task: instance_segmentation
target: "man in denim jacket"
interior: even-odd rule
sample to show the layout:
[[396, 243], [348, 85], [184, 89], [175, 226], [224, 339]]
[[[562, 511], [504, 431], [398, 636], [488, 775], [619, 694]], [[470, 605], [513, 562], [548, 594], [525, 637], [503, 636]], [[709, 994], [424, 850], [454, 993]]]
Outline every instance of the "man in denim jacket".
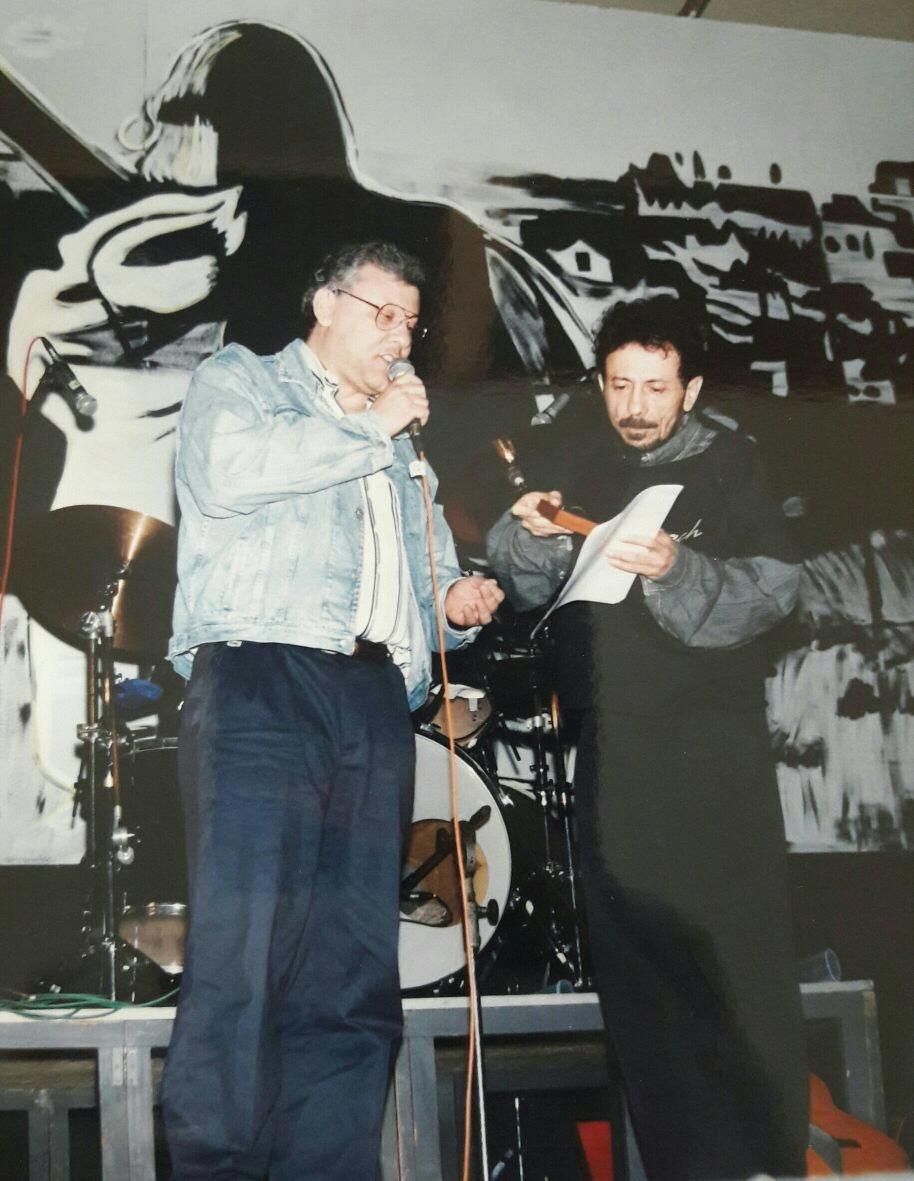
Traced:
[[594, 352], [605, 404], [576, 447], [552, 444], [549, 456], [519, 456], [531, 486], [553, 491], [525, 493], [494, 525], [487, 540], [491, 565], [517, 607], [543, 605], [564, 578], [576, 557], [571, 537], [538, 508], [543, 498], [597, 521], [609, 520], [651, 485], [680, 484], [681, 490], [657, 535], [620, 537], [601, 559], [633, 579], [621, 603], [572, 602], [559, 607], [549, 621], [562, 709], [581, 718], [574, 779], [577, 828], [592, 958], [614, 1065], [619, 1074], [646, 1175], [651, 1181], [735, 1181], [755, 1174], [804, 1175], [808, 1125], [804, 1030], [791, 940], [785, 842], [765, 716], [763, 635], [791, 612], [801, 581], [779, 507], [769, 491], [753, 442], [696, 410], [704, 359], [700, 332], [675, 299], [663, 296], [612, 307], [597, 332]]
[[[163, 1109], [176, 1181], [256, 1178], [352, 1181], [377, 1177], [381, 1119], [391, 1060], [402, 1026], [397, 959], [401, 843], [411, 815], [415, 750], [410, 711], [425, 699], [437, 634], [423, 493], [406, 427], [429, 417], [425, 388], [414, 372], [390, 378], [390, 365], [407, 357], [418, 328], [422, 274], [416, 259], [383, 242], [339, 250], [326, 260], [304, 302], [307, 332], [274, 356], [260, 357], [232, 344], [196, 371], [182, 413], [175, 472], [180, 509], [179, 576], [170, 659], [190, 681], [182, 713], [180, 773], [188, 842], [191, 923], [178, 1013], [163, 1086]], [[461, 576], [449, 531], [436, 505], [432, 531], [446, 647], [469, 643], [503, 596], [492, 580]]]

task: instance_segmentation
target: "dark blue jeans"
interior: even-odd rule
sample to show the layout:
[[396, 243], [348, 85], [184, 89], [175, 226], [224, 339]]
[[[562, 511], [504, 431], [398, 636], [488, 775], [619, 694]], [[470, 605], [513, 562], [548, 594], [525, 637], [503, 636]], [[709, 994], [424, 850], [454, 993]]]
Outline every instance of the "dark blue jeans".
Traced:
[[190, 893], [190, 930], [176, 1023], [163, 1081], [162, 1104], [175, 1181], [281, 1180], [370, 1181], [377, 1177], [381, 1122], [393, 1053], [403, 1028], [397, 958], [401, 847], [412, 809], [415, 745], [402, 677], [396, 667], [284, 644], [207, 645], [199, 650], [182, 712], [179, 764], [187, 834]]

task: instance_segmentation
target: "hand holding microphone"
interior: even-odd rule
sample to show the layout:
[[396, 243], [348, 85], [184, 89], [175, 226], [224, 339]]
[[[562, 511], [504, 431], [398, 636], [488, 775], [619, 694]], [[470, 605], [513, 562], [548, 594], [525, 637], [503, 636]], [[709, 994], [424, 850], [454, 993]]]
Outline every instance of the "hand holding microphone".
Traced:
[[429, 415], [429, 404], [424, 384], [416, 374], [413, 365], [405, 358], [392, 360], [388, 368], [388, 378], [391, 384], [376, 398], [370, 410], [383, 418], [392, 437], [407, 427], [417, 451], [421, 448], [420, 428], [427, 422]]

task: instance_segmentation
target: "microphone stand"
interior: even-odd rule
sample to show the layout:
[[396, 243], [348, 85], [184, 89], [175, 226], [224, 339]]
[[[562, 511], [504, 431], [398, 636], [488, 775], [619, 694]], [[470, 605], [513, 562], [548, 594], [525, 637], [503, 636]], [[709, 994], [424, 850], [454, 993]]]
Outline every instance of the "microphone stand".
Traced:
[[117, 865], [126, 866], [133, 862], [135, 853], [131, 840], [133, 836], [122, 823], [120, 755], [114, 679], [114, 620], [111, 607], [121, 579], [130, 572], [126, 569], [106, 588], [103, 607], [85, 613], [82, 619], [82, 630], [87, 642], [86, 722], [77, 725], [77, 736], [84, 742], [86, 774], [86, 861], [92, 880], [93, 912], [90, 916], [89, 945], [83, 957], [97, 960], [99, 993], [111, 1000], [118, 1000], [118, 944], [115, 903]]
[[[481, 945], [479, 929], [479, 918], [482, 913], [493, 926], [498, 923], [498, 903], [492, 898], [486, 907], [480, 907], [476, 899], [474, 881], [477, 862], [476, 851], [475, 829], [471, 821], [460, 823], [460, 831], [463, 844], [466, 885], [466, 910], [468, 918], [472, 963], [468, 964], [468, 970], [476, 975], [476, 961]], [[485, 1088], [485, 1072], [483, 1054], [483, 1024], [482, 997], [477, 987], [472, 991], [475, 999], [474, 1010], [475, 1094], [479, 1134], [479, 1146], [483, 1181], [490, 1181]]]
[[[454, 807], [452, 824], [454, 852], [458, 852], [456, 828], [459, 828], [461, 844], [457, 861], [458, 875], [465, 878], [464, 912], [469, 994], [474, 998], [472, 1024], [475, 1061], [475, 1091], [482, 1173], [482, 1181], [490, 1181], [482, 1040], [482, 1003], [477, 986], [476, 961], [481, 944], [478, 922], [481, 913], [486, 915], [494, 926], [498, 920], [498, 903], [492, 898], [486, 908], [478, 907], [473, 881], [476, 867], [475, 826], [484, 823], [490, 813], [488, 808], [481, 809], [467, 822], [458, 822]], [[409, 467], [410, 475], [422, 478], [429, 531], [429, 556], [433, 593], [438, 597], [438, 586], [434, 553], [431, 536], [432, 505], [428, 484], [424, 450], [418, 420], [408, 427], [417, 459]], [[449, 705], [446, 664], [443, 660], [443, 693], [452, 763], [454, 759], [454, 737]], [[403, 359], [389, 365], [388, 375], [391, 382], [403, 374], [414, 372], [412, 365]], [[441, 611], [437, 612], [440, 652], [444, 653]], [[468, 1143], [471, 1129], [472, 1103], [468, 1102], [466, 1134]], [[456, 796], [456, 782], [452, 779], [452, 789]]]
[[[478, 904], [474, 884], [477, 861], [476, 831], [485, 824], [491, 814], [491, 808], [485, 804], [469, 820], [460, 822], [459, 829], [462, 846], [466, 886], [466, 912], [469, 930], [470, 960], [466, 967], [476, 980], [476, 960], [481, 947], [479, 918], [484, 916], [494, 928], [499, 922], [498, 902], [493, 897], [484, 907]], [[474, 1048], [474, 1098], [479, 1130], [479, 1146], [483, 1181], [489, 1181], [488, 1144], [483, 1051], [483, 1023], [482, 1000], [477, 987], [470, 991], [474, 998], [473, 1044]], [[443, 827], [437, 831], [435, 851], [410, 874], [402, 879], [401, 890], [412, 891], [438, 865], [450, 855], [457, 855], [456, 842], [452, 830]]]

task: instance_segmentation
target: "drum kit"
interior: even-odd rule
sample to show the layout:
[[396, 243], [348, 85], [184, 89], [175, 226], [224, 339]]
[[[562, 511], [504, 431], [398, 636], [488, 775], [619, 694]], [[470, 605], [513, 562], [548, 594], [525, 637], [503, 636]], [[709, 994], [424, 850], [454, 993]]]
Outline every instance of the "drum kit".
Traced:
[[[20, 528], [15, 567], [15, 589], [30, 614], [52, 632], [84, 649], [86, 660], [85, 720], [77, 729], [82, 759], [73, 804], [86, 823], [86, 900], [81, 955], [51, 986], [52, 990], [91, 992], [119, 1001], [152, 1001], [178, 987], [183, 966], [188, 898], [182, 817], [177, 780], [177, 699], [172, 717], [165, 705], [179, 679], [158, 673], [168, 640], [176, 575], [176, 531], [171, 525], [139, 512], [103, 505], [78, 505], [33, 516]], [[564, 991], [587, 986], [582, 917], [578, 908], [567, 747], [554, 697], [549, 692], [542, 653], [518, 637], [511, 624], [494, 623], [456, 667], [449, 690], [455, 742], [460, 823], [479, 923], [478, 980], [485, 993]], [[442, 689], [436, 686], [416, 718], [416, 792], [401, 889], [400, 960], [402, 989], [413, 995], [456, 995], [467, 989], [450, 797], [449, 755]], [[123, 679], [115, 663], [124, 660], [149, 669], [149, 679]]]

